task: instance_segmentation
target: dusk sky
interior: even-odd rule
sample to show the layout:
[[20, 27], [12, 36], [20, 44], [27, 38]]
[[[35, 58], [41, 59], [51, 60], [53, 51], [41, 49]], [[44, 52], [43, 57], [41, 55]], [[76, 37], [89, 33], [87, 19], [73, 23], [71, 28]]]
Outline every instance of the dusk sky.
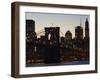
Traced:
[[[65, 36], [66, 31], [70, 30], [72, 34], [72, 37], [76, 36], [75, 35], [75, 27], [80, 25], [80, 22], [82, 27], [83, 27], [83, 30], [84, 32], [86, 17], [89, 21], [89, 15], [78, 15], [74, 14], [76, 15], [72, 14], [60, 14], [56, 13], [58, 14], [50, 13], [38, 13], [30, 12], [26, 12], [25, 17], [26, 15], [26, 19], [30, 19], [35, 21], [35, 32], [38, 33], [42, 31], [44, 31], [44, 27], [60, 27], [60, 32], [62, 32], [63, 34], [60, 33], [60, 36]], [[38, 36], [42, 35], [44, 34], [40, 34]]]

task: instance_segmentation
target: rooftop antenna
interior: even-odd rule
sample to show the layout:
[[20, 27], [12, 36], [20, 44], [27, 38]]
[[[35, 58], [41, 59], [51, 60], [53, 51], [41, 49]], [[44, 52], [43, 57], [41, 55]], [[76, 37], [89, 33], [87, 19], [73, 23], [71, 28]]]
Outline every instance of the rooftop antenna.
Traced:
[[81, 21], [81, 16], [80, 19], [80, 26], [82, 26]]

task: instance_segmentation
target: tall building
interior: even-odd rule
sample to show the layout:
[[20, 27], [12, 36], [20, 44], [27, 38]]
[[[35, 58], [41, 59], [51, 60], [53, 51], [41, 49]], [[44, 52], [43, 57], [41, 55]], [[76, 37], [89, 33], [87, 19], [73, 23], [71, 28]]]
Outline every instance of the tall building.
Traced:
[[26, 62], [30, 61], [29, 62], [31, 63], [33, 59], [34, 56], [33, 56], [35, 53], [35, 46], [36, 48], [35, 42], [37, 38], [35, 30], [35, 21], [31, 20], [26, 20]]
[[65, 34], [65, 49], [67, 50], [63, 50], [66, 52], [64, 52], [65, 54], [63, 55], [67, 56], [65, 55], [69, 56], [73, 55], [73, 44], [72, 37], [72, 33], [69, 31], [68, 30]]
[[65, 34], [65, 40], [72, 40], [72, 33], [69, 31], [68, 30]]
[[85, 37], [89, 38], [89, 23], [87, 18], [86, 17], [85, 26]]
[[26, 33], [29, 32], [35, 32], [35, 21], [33, 20], [26, 20]]
[[89, 52], [90, 44], [90, 43], [89, 39], [90, 41], [89, 36], [89, 23], [87, 18], [86, 17], [85, 26], [85, 31], [84, 44], [84, 49], [85, 53], [88, 53], [86, 54], [89, 60], [89, 54], [90, 50]]
[[26, 20], [26, 42], [34, 42], [36, 40], [37, 36], [35, 30], [35, 21], [33, 20]]
[[81, 26], [77, 26], [75, 29], [75, 38], [78, 39], [83, 39], [83, 28]]
[[82, 25], [78, 26], [75, 28], [75, 39], [73, 39], [75, 51], [74, 50], [74, 54], [78, 56], [79, 55], [82, 53], [84, 47], [83, 44], [84, 46], [83, 33], [83, 27], [80, 26]]

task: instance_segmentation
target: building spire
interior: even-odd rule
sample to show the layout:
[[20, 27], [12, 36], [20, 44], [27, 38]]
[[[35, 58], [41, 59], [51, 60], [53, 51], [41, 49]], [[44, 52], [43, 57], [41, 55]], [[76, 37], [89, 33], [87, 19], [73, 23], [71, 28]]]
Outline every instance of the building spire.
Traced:
[[80, 19], [80, 26], [82, 26], [81, 21], [81, 16]]
[[89, 25], [88, 18], [86, 18], [85, 25], [85, 37], [89, 38]]
[[89, 29], [89, 25], [88, 18], [86, 18], [85, 25], [85, 29]]

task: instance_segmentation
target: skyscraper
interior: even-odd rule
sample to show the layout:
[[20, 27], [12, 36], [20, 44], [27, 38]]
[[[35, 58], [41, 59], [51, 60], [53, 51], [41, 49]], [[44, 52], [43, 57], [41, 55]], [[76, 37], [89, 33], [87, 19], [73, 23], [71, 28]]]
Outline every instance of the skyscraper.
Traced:
[[68, 41], [72, 40], [72, 33], [69, 31], [68, 30], [65, 34], [65, 40], [70, 40]]
[[78, 25], [75, 29], [75, 38], [79, 40], [79, 39], [83, 39], [83, 27], [79, 26]]
[[86, 17], [85, 26], [85, 37], [87, 37], [88, 39], [89, 35], [89, 23], [87, 18]]
[[72, 33], [68, 30], [65, 34], [65, 49], [66, 49], [64, 53], [66, 53], [63, 55], [68, 56], [72, 56], [73, 54], [73, 44], [72, 37]]
[[89, 59], [89, 54], [90, 50], [89, 52], [90, 44], [89, 39], [90, 41], [89, 36], [89, 23], [87, 18], [86, 17], [85, 26], [85, 31], [84, 44], [84, 49], [85, 53], [88, 53], [86, 54], [88, 59]]
[[28, 62], [31, 63], [33, 59], [33, 55], [35, 52], [35, 42], [37, 37], [35, 31], [35, 21], [31, 20], [26, 20], [26, 62], [30, 61]]
[[33, 20], [26, 20], [26, 33], [29, 32], [35, 32], [35, 21]]

